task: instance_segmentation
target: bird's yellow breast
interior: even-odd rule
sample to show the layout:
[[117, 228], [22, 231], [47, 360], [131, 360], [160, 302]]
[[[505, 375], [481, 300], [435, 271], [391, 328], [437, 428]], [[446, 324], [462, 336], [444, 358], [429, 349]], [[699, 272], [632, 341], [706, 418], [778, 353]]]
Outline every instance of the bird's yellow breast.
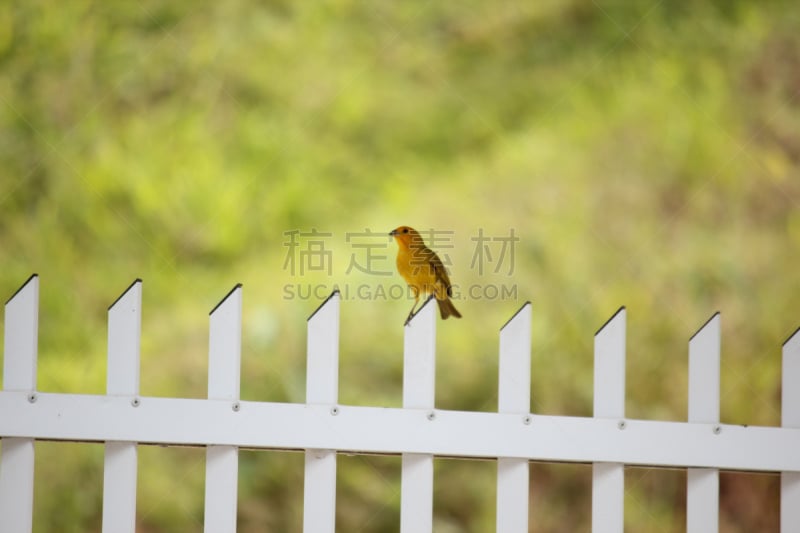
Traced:
[[436, 282], [435, 272], [433, 266], [427, 259], [423, 251], [418, 249], [406, 248], [401, 247], [397, 254], [396, 264], [398, 271], [405, 281], [409, 285], [424, 293], [432, 292], [433, 286]]

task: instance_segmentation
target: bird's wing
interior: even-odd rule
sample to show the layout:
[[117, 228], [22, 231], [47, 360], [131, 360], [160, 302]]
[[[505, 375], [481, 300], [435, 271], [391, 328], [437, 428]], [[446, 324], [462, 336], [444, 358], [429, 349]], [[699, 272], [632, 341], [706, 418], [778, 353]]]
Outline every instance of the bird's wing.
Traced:
[[452, 296], [451, 291], [451, 284], [445, 268], [439, 257], [431, 249], [426, 249], [429, 253], [429, 262], [433, 269], [436, 280], [444, 285], [448, 296]]

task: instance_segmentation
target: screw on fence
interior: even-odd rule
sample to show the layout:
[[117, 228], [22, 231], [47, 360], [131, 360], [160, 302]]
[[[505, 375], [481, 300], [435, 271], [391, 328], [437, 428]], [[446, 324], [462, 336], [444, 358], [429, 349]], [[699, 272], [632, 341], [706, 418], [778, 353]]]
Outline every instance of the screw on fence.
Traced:
[[339, 413], [339, 407], [337, 406], [333, 406], [330, 410], [330, 414], [333, 416], [337, 416]]
[[430, 411], [427, 415], [427, 419], [431, 421], [432, 421], [436, 418], [436, 414], [434, 411]]
[[232, 410], [235, 412], [239, 412], [241, 408], [240, 402], [237, 401], [232, 404]]
[[32, 393], [29, 393], [27, 398], [30, 404], [31, 403], [35, 403], [37, 400], [37, 394], [34, 392], [30, 392]]
[[140, 400], [138, 397], [134, 397], [131, 401], [131, 405], [134, 407], [138, 407], [140, 404]]
[[618, 427], [618, 429], [622, 430], [626, 429], [626, 421], [624, 420], [620, 420], [617, 425]]
[[719, 434], [721, 433], [721, 426], [719, 425], [715, 425], [713, 428], [713, 433], [718, 435]]
[[532, 421], [532, 419], [531, 415], [524, 415], [522, 419], [524, 424], [526, 425], [530, 425]]

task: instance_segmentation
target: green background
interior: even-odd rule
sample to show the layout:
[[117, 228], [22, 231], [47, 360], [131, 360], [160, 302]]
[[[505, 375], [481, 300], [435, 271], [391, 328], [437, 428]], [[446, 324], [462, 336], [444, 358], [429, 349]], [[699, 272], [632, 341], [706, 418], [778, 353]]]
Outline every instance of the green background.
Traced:
[[[532, 412], [591, 416], [593, 332], [622, 304], [628, 307], [627, 415], [639, 419], [686, 420], [688, 338], [715, 310], [722, 311], [721, 420], [726, 423], [780, 424], [780, 345], [800, 322], [797, 303], [800, 236], [800, 17], [795, 1], [551, 0], [537, 2], [173, 1], [116, 2], [19, 0], [0, 4], [0, 294], [10, 295], [34, 271], [41, 275], [38, 390], [104, 394], [107, 307], [136, 276], [144, 279], [141, 361], [141, 394], [201, 398], [207, 393], [207, 313], [236, 282], [244, 283], [242, 399], [301, 402], [305, 399], [305, 320], [334, 286], [388, 287], [402, 282], [393, 269], [394, 244], [377, 237], [378, 266], [391, 276], [347, 270], [354, 255], [364, 260], [348, 233], [384, 233], [401, 224], [453, 233], [435, 248], [449, 256], [453, 281], [463, 287], [513, 286], [515, 298], [458, 298], [462, 319], [438, 323], [436, 404], [443, 409], [497, 410], [497, 330], [525, 300], [533, 301]], [[399, 406], [401, 402], [403, 322], [411, 300], [373, 297], [345, 299], [341, 309], [340, 401], [344, 404]], [[99, 531], [102, 505], [102, 445], [37, 443], [34, 531]], [[198, 531], [202, 529], [204, 450], [142, 446], [139, 451], [138, 532]], [[239, 531], [301, 531], [303, 459], [300, 453], [242, 451], [239, 463]], [[399, 458], [344, 456], [339, 458], [337, 531], [396, 532], [399, 520]], [[492, 531], [495, 523], [494, 462], [436, 460], [434, 514], [437, 533]], [[531, 468], [531, 532], [589, 531], [591, 467], [533, 464]], [[630, 468], [626, 473], [626, 530], [655, 532], [683, 531], [685, 521], [685, 471]], [[777, 531], [779, 476], [722, 473], [721, 531]], [[290, 271], [286, 231], [325, 231], [332, 271]], [[504, 238], [512, 229], [519, 241], [499, 272], [473, 264], [476, 234]], [[311, 298], [287, 298], [286, 286], [323, 287]]]

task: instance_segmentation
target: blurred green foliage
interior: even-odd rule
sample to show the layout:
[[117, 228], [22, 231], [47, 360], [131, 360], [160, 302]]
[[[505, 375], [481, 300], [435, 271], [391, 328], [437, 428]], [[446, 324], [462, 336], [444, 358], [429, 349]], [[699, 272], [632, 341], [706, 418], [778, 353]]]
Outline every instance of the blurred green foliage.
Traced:
[[[38, 387], [44, 391], [104, 393], [106, 307], [135, 276], [144, 278], [141, 391], [145, 395], [203, 397], [206, 391], [207, 312], [235, 282], [244, 282], [243, 399], [303, 402], [305, 393], [305, 320], [321, 298], [285, 298], [286, 284], [389, 286], [400, 279], [346, 271], [352, 250], [347, 232], [387, 231], [401, 224], [452, 231], [452, 277], [457, 284], [516, 286], [516, 299], [459, 299], [463, 319], [438, 325], [437, 407], [489, 411], [496, 409], [497, 330], [525, 299], [533, 300], [532, 411], [544, 414], [591, 415], [593, 331], [621, 304], [629, 307], [627, 411], [630, 417], [681, 420], [686, 416], [686, 341], [717, 308], [723, 315], [722, 421], [776, 426], [780, 420], [780, 343], [798, 324], [800, 241], [800, 12], [791, 0], [459, 2], [455, 3], [322, 1], [128, 2], [13, 0], [0, 5], [0, 293], [10, 295], [33, 270], [42, 275]], [[402, 326], [409, 300], [352, 297], [342, 303], [340, 394], [342, 403], [399, 406], [402, 380]], [[103, 449], [97, 445], [38, 443], [34, 527], [35, 531], [100, 531]], [[203, 450], [140, 447], [138, 532], [199, 531], [203, 520]], [[302, 518], [302, 454], [243, 451], [240, 463], [240, 531], [300, 531]], [[339, 531], [395, 531], [399, 518], [399, 460], [380, 457], [340, 458], [337, 521]], [[493, 463], [436, 460], [435, 531], [492, 531], [495, 471]], [[579, 465], [532, 465], [531, 531], [586, 531], [590, 522], [590, 468]], [[683, 531], [686, 476], [681, 471], [628, 470], [625, 524], [630, 531]], [[721, 523], [725, 531], [777, 531], [776, 476], [729, 474], [722, 477]], [[329, 232], [334, 272], [293, 273], [285, 267], [287, 230]], [[512, 227], [518, 237], [513, 273], [478, 272], [472, 264], [476, 232], [505, 237]]]

